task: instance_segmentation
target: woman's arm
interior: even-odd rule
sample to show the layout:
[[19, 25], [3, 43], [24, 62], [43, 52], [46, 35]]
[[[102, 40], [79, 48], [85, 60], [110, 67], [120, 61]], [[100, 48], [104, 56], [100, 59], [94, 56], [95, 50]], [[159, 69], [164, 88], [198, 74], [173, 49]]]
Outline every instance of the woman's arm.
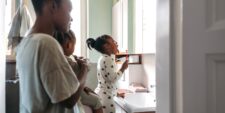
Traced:
[[78, 80], [80, 83], [80, 85], [76, 93], [75, 92], [72, 96], [65, 100], [61, 102], [62, 105], [68, 108], [72, 108], [76, 103], [80, 97], [81, 91], [82, 93], [84, 86], [85, 88], [85, 83], [87, 75], [88, 68], [87, 63], [85, 60], [77, 59], [76, 59], [79, 65], [79, 70], [80, 68], [79, 73], [78, 77], [77, 75]]

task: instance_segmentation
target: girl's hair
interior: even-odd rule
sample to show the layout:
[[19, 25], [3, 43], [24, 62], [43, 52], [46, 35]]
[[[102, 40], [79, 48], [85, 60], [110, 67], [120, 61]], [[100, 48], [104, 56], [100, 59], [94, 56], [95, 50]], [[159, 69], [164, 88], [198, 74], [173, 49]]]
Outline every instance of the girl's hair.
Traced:
[[67, 33], [59, 32], [61, 31], [56, 31], [53, 36], [60, 44], [61, 45], [65, 44], [66, 42], [71, 41], [76, 39], [74, 32], [71, 30], [70, 29]]
[[[42, 9], [44, 5], [44, 3], [48, 1], [49, 0], [32, 0], [32, 3], [35, 11], [37, 15], [41, 15], [42, 13]], [[59, 6], [61, 2], [61, 0], [53, 0], [53, 2], [55, 2], [57, 6]]]
[[108, 40], [111, 36], [105, 34], [103, 35], [96, 38], [97, 39], [92, 38], [88, 38], [86, 41], [86, 43], [89, 49], [92, 50], [92, 48], [93, 48], [99, 52], [102, 53], [104, 53], [104, 50], [103, 45], [107, 43], [107, 38]]

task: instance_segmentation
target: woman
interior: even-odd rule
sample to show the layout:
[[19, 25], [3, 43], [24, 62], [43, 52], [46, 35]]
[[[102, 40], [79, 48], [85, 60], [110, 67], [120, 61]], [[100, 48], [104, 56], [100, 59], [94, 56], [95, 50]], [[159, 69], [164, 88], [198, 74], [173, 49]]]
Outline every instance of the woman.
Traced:
[[87, 65], [85, 61], [81, 63], [83, 68], [82, 72], [83, 76], [81, 78], [77, 78], [74, 73], [65, 57], [61, 48], [58, 43], [52, 36], [55, 31], [56, 30], [64, 32], [70, 31], [69, 30], [72, 19], [70, 13], [72, 9], [72, 5], [70, 0], [32, 0], [36, 16], [35, 22], [28, 35], [22, 40], [18, 46], [17, 50], [16, 59], [17, 63], [16, 64], [20, 80], [20, 113], [78, 113], [78, 108], [76, 104], [82, 90], [85, 84], [85, 79], [87, 75]]

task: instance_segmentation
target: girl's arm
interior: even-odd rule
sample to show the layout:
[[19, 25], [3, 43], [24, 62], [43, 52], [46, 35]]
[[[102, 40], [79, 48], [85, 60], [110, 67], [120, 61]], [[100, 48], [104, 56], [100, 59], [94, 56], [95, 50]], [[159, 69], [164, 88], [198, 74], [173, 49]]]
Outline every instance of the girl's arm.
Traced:
[[102, 65], [101, 63], [101, 73], [104, 79], [108, 82], [114, 82], [120, 79], [125, 69], [127, 69], [128, 65], [128, 61], [126, 61], [124, 62], [119, 70], [120, 71], [117, 71], [115, 61], [113, 60], [109, 57], [105, 59], [105, 62], [104, 60]]

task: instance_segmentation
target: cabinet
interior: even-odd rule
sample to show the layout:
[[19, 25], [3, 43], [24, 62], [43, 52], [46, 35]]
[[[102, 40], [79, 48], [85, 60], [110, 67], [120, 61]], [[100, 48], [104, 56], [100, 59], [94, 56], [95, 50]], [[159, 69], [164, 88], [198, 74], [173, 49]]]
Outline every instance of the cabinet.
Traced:
[[7, 60], [6, 63], [6, 113], [19, 113], [19, 84], [18, 77], [16, 75], [16, 61], [14, 60]]

